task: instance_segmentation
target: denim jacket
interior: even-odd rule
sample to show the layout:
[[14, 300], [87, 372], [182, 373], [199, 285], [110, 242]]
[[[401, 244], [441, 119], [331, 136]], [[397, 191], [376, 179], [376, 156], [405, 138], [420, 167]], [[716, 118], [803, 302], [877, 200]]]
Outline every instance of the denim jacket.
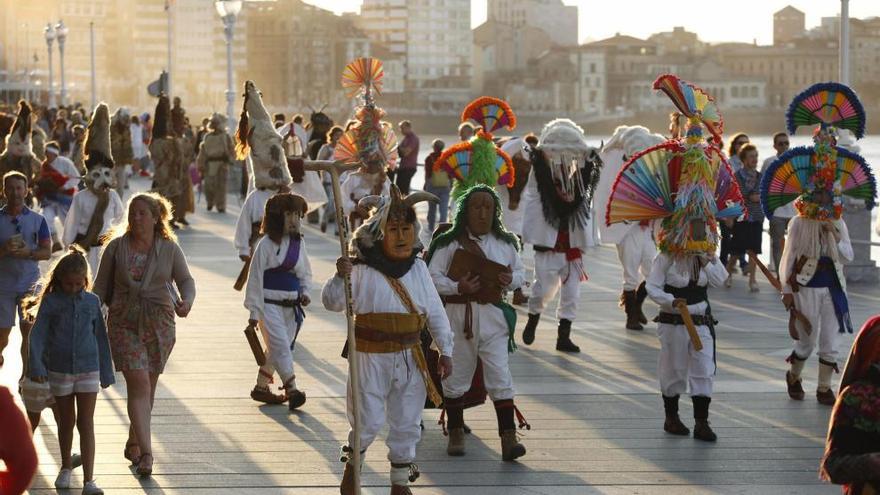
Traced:
[[29, 372], [30, 377], [46, 377], [48, 371], [70, 374], [76, 374], [100, 371], [100, 383], [103, 388], [115, 383], [109, 343], [99, 298], [91, 292], [83, 291], [75, 295], [69, 295], [59, 291], [45, 294], [40, 304], [35, 323], [30, 333]]

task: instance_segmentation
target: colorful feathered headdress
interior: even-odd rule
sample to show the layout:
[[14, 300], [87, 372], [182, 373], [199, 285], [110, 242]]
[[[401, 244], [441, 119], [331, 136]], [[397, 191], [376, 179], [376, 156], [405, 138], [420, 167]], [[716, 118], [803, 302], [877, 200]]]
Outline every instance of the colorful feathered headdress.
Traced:
[[776, 209], [793, 201], [800, 216], [820, 220], [839, 219], [843, 208], [842, 196], [863, 200], [869, 209], [873, 207], [876, 194], [876, 183], [869, 166], [861, 156], [838, 146], [836, 140], [839, 129], [847, 129], [857, 138], [864, 136], [865, 122], [865, 112], [856, 94], [848, 87], [837, 82], [815, 84], [794, 98], [786, 114], [788, 132], [794, 134], [798, 127], [817, 125], [813, 137], [814, 145], [810, 147], [800, 147], [792, 149], [777, 158], [764, 172], [760, 189], [763, 211], [770, 218]]
[[[699, 254], [715, 252], [719, 241], [717, 219], [741, 217], [744, 212], [742, 195], [730, 167], [718, 146], [723, 128], [723, 120], [712, 97], [698, 87], [671, 75], [662, 75], [655, 81], [654, 88], [665, 92], [688, 121], [685, 138], [670, 140], [637, 153], [625, 164], [614, 182], [606, 213], [606, 223], [610, 225], [616, 222], [661, 220], [658, 242], [661, 251], [673, 254]], [[704, 128], [713, 136], [710, 141], [704, 140]]]
[[493, 140], [492, 132], [503, 127], [512, 131], [516, 125], [516, 116], [506, 102], [500, 99], [491, 97], [481, 97], [467, 105], [461, 115], [461, 122], [473, 121], [480, 125], [476, 135], [468, 141], [456, 144], [446, 149], [434, 163], [434, 171], [445, 171], [456, 180], [451, 195], [455, 201], [468, 189], [477, 184], [485, 184], [493, 187], [497, 184], [512, 187], [515, 181], [513, 164], [510, 157], [496, 146]]
[[390, 123], [381, 120], [386, 114], [375, 102], [374, 94], [381, 94], [382, 82], [384, 75], [382, 62], [375, 58], [357, 58], [346, 66], [342, 75], [342, 85], [348, 92], [349, 97], [361, 97], [362, 103], [356, 108], [352, 124], [345, 132], [335, 148], [334, 159], [350, 163], [360, 162], [371, 174], [388, 168], [394, 170], [398, 158], [397, 149], [397, 138]]

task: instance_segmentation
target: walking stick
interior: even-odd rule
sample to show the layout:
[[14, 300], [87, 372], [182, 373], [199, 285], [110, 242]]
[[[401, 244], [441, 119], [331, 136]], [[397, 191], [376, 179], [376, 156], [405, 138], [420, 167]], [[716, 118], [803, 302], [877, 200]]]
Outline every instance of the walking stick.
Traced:
[[[800, 340], [795, 325], [795, 321], [799, 321], [802, 325], [808, 335], [812, 333], [812, 325], [805, 315], [796, 308], [794, 307], [789, 309], [789, 332], [791, 337], [795, 340]], [[768, 280], [779, 293], [782, 293], [782, 287], [781, 283], [758, 257], [754, 251], [750, 250], [746, 252], [750, 258], [753, 259], [758, 267]]]
[[[343, 279], [346, 304], [347, 330], [347, 337], [352, 349], [348, 356], [352, 412], [354, 420], [352, 426], [354, 440], [351, 453], [353, 465], [355, 493], [360, 495], [360, 469], [361, 449], [360, 444], [359, 389], [358, 354], [356, 350], [356, 343], [354, 329], [354, 317], [350, 274], [346, 274]], [[339, 176], [341, 172], [357, 169], [360, 165], [359, 163], [349, 164], [325, 160], [306, 160], [301, 162], [304, 170], [321, 171], [331, 175], [337, 222], [339, 229], [339, 239], [342, 256], [348, 257], [349, 229], [342, 208], [342, 197], [339, 180]]]

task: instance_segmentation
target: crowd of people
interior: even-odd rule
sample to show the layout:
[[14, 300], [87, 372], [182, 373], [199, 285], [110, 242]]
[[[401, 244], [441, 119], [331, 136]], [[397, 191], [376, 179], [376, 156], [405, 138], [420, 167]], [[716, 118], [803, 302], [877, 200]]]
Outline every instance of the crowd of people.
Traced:
[[[316, 286], [301, 222], [330, 226], [349, 243], [319, 294], [325, 310], [345, 313], [354, 332], [342, 353], [351, 363], [346, 402], [350, 429], [343, 455], [342, 495], [355, 494], [364, 454], [386, 424], [391, 494], [406, 495], [420, 472], [415, 462], [423, 409], [439, 406], [450, 457], [467, 454], [465, 410], [491, 401], [496, 415], [501, 459], [509, 463], [527, 454], [517, 429], [531, 427], [518, 407], [509, 356], [519, 344], [534, 345], [542, 313], [558, 293], [556, 351], [579, 354], [573, 335], [582, 285], [588, 280], [586, 248], [600, 241], [615, 243], [623, 270], [622, 304], [628, 329], [641, 331], [648, 322], [641, 305], [648, 297], [657, 304], [658, 380], [667, 434], [691, 436], [679, 413], [679, 396], [690, 393], [694, 415], [693, 438], [711, 443], [718, 439], [708, 420], [716, 367], [715, 328], [707, 287], [732, 287], [737, 268], [747, 276], [749, 291], [757, 292], [765, 222], [770, 223], [770, 269], [790, 317], [793, 348], [785, 378], [789, 398], [802, 401], [804, 361], [818, 348], [817, 402], [834, 407], [821, 475], [853, 493], [869, 493], [878, 486], [880, 447], [876, 426], [880, 366], [877, 318], [865, 323], [852, 350], [837, 394], [831, 382], [838, 365], [838, 334], [852, 331], [841, 268], [853, 252], [839, 209], [843, 187], [835, 177], [839, 132], [852, 124], [820, 121], [810, 153], [809, 184], [785, 202], [769, 184], [791, 157], [788, 131], [773, 135], [774, 154], [760, 166], [758, 148], [740, 132], [721, 153], [721, 126], [712, 100], [676, 97], [679, 91], [703, 92], [669, 75], [657, 80], [677, 107], [667, 136], [644, 134], [635, 149], [624, 143], [618, 156], [588, 145], [584, 130], [568, 119], [551, 120], [539, 134], [497, 139], [492, 132], [517, 126], [512, 109], [501, 99], [481, 97], [464, 108], [458, 143], [431, 142], [420, 190], [411, 183], [419, 165], [420, 140], [409, 120], [398, 123], [401, 140], [371, 93], [382, 73], [365, 58], [353, 81], [359, 99], [353, 118], [338, 127], [321, 111], [287, 120], [283, 114], [270, 115], [254, 82], [247, 81], [241, 116], [233, 138], [222, 115], [214, 114], [193, 130], [179, 100], [161, 95], [154, 113], [137, 117], [101, 104], [88, 115], [80, 108], [35, 111], [22, 101], [0, 156], [3, 196], [0, 211], [0, 352], [17, 321], [22, 337], [20, 391], [32, 432], [46, 407], [55, 413], [61, 462], [55, 488], [70, 489], [72, 470], [83, 467], [83, 495], [103, 494], [95, 480], [94, 412], [98, 393], [115, 383], [117, 370], [125, 380], [130, 428], [122, 452], [138, 476], [151, 476], [154, 462], [150, 420], [157, 384], [174, 347], [176, 320], [190, 314], [197, 288], [175, 234], [195, 207], [194, 188], [204, 186], [207, 210], [225, 213], [229, 167], [245, 166], [241, 191], [245, 195], [233, 242], [244, 267], [236, 284], [248, 313], [248, 340], [257, 365], [252, 400], [300, 410], [308, 396], [297, 383], [295, 349]], [[37, 462], [25, 426], [6, 389], [0, 391], [0, 424], [12, 433], [0, 439], [1, 488], [15, 494], [27, 488]], [[530, 294], [521, 252], [525, 243], [534, 249], [534, 274]], [[594, 218], [624, 227], [616, 238], [595, 235]], [[150, 177], [149, 192], [126, 193], [129, 176]], [[595, 199], [602, 175], [619, 172], [604, 201]], [[872, 206], [874, 191], [863, 188], [849, 195]], [[414, 205], [427, 201], [426, 237]], [[515, 305], [525, 306], [528, 320], [518, 326]], [[73, 429], [79, 432], [80, 454], [73, 453]], [[659, 160], [667, 169], [643, 173]], [[673, 188], [650, 187], [665, 178]], [[280, 394], [270, 387], [278, 374]], [[6, 437], [26, 448], [11, 449]]]

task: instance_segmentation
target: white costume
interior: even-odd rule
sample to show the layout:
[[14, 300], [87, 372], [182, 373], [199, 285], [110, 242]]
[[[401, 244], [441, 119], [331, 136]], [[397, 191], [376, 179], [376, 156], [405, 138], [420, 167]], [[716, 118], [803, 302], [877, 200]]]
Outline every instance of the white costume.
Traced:
[[234, 241], [234, 246], [240, 256], [250, 256], [252, 247], [250, 243], [253, 232], [254, 226], [260, 224], [265, 213], [266, 203], [268, 200], [276, 191], [268, 189], [255, 189], [249, 193], [241, 209], [236, 225]]
[[[661, 346], [658, 368], [658, 374], [662, 394], [667, 397], [673, 397], [689, 391], [692, 396], [711, 397], [715, 373], [714, 352], [714, 339], [707, 325], [697, 325], [696, 329], [703, 345], [702, 351], [695, 351], [685, 326], [659, 323], [657, 333]], [[688, 256], [675, 261], [666, 253], [659, 253], [654, 261], [646, 285], [648, 296], [659, 305], [662, 312], [679, 314], [671, 305], [676, 296], [664, 290], [666, 284], [678, 289], [688, 287], [691, 277], [691, 268], [687, 263], [696, 259]], [[728, 275], [725, 266], [716, 258], [700, 270], [697, 285], [701, 287], [721, 287]], [[704, 301], [688, 305], [688, 310], [692, 316], [705, 316], [709, 304]]]
[[[446, 313], [454, 332], [455, 352], [453, 356], [453, 374], [442, 381], [444, 397], [457, 399], [470, 389], [478, 357], [482, 360], [485, 386], [493, 401], [514, 398], [513, 380], [508, 365], [508, 325], [502, 310], [491, 304], [481, 304], [471, 302], [473, 338], [468, 338], [464, 331], [466, 305], [446, 303]], [[489, 260], [510, 267], [512, 271], [512, 281], [509, 286], [511, 290], [522, 285], [525, 277], [525, 271], [520, 257], [514, 246], [490, 233], [479, 237], [469, 236], [482, 250]], [[458, 283], [447, 276], [454, 254], [461, 247], [458, 241], [453, 241], [448, 245], [438, 249], [432, 254], [429, 267], [433, 282], [441, 296], [458, 295]]]
[[[495, 188], [500, 200], [502, 208], [502, 217], [505, 227], [510, 231], [521, 236], [523, 233], [524, 214], [525, 209], [522, 201], [515, 210], [510, 210], [510, 195], [509, 188], [505, 185], [496, 185]], [[518, 137], [506, 142], [500, 149], [512, 157], [518, 153], [523, 154], [523, 146], [527, 144], [523, 138]], [[514, 181], [527, 180], [528, 176], [524, 177], [515, 177]]]
[[[389, 449], [388, 459], [395, 464], [411, 463], [415, 460], [416, 446], [421, 436], [420, 422], [426, 396], [424, 379], [416, 366], [411, 350], [389, 353], [371, 353], [357, 351], [360, 377], [360, 443], [362, 451], [368, 448], [387, 421], [389, 431], [386, 443]], [[426, 315], [428, 328], [442, 356], [453, 356], [453, 338], [447, 317], [426, 265], [421, 259], [416, 259], [408, 272], [398, 279], [406, 289], [419, 312]], [[351, 275], [353, 306], [355, 315], [370, 313], [410, 313], [382, 273], [366, 265], [354, 265]], [[322, 302], [327, 310], [339, 312], [345, 309], [344, 283], [342, 278], [333, 275], [325, 284], [322, 291]], [[351, 423], [351, 389], [349, 384], [348, 415]], [[349, 431], [349, 445], [354, 445], [353, 433]]]
[[[841, 240], [834, 245], [829, 233], [821, 244], [810, 250], [814, 256], [807, 256], [806, 262], [796, 276], [798, 286], [795, 292], [792, 287], [790, 278], [795, 269], [796, 256], [788, 252], [796, 249], [787, 243], [782, 255], [780, 271], [783, 294], [793, 294], [796, 308], [811, 322], [812, 332], [808, 334], [800, 323], [797, 324], [799, 340], [794, 341], [794, 354], [802, 369], [804, 360], [810, 357], [818, 342], [818, 356], [820, 360], [830, 363], [837, 363], [840, 327], [832, 301], [830, 289], [826, 287], [806, 287], [817, 271], [819, 257], [828, 257], [832, 259], [842, 290], [846, 292], [846, 279], [843, 273], [843, 263], [853, 261], [854, 255], [846, 223], [841, 219], [829, 221], [837, 230]], [[818, 238], [818, 233], [807, 234], [804, 230], [812, 224], [818, 227], [821, 223], [796, 215], [789, 223], [789, 240], [793, 242], [800, 241], [807, 237]], [[797, 249], [801, 254], [809, 250]], [[831, 249], [836, 249], [837, 253], [831, 253]]]
[[[92, 190], [87, 188], [77, 192], [74, 197], [64, 225], [62, 241], [65, 246], [73, 244], [77, 237], [86, 235], [93, 214], [98, 202], [98, 198]], [[99, 237], [104, 235], [115, 225], [122, 221], [125, 214], [125, 208], [115, 189], [108, 189], [109, 201], [103, 216], [103, 226]], [[90, 247], [88, 251], [88, 260], [93, 277], [97, 275], [98, 263], [104, 247]]]
[[[58, 173], [67, 178], [66, 182], [58, 188], [57, 196], [67, 196], [66, 200], [71, 200], [71, 195], [64, 192], [76, 189], [81, 179], [81, 174], [76, 168], [74, 164], [69, 158], [59, 155], [48, 165]], [[42, 211], [41, 212], [46, 219], [51, 234], [55, 239], [56, 233], [56, 217], [64, 226], [70, 206], [63, 201], [59, 201], [46, 197], [41, 200]]]
[[[346, 173], [340, 185], [342, 197], [343, 212], [348, 216], [354, 210], [359, 200], [366, 196], [374, 194], [373, 190], [375, 174], [370, 174], [359, 169], [351, 172]], [[389, 193], [391, 181], [385, 176], [381, 191], [378, 195], [387, 196]]]
[[650, 225], [632, 224], [620, 242], [616, 244], [617, 253], [622, 266], [623, 274], [623, 291], [635, 291], [643, 281], [647, 279], [653, 260], [657, 253], [656, 247], [653, 236], [653, 231]]
[[[260, 321], [260, 329], [268, 348], [265, 365], [261, 367], [257, 379], [257, 384], [264, 387], [268, 386], [276, 370], [286, 385], [290, 381], [290, 389], [296, 389], [293, 356], [294, 344], [302, 323], [303, 316], [301, 307], [292, 305], [304, 296], [308, 296], [312, 280], [311, 268], [304, 240], [299, 239], [298, 253], [292, 268], [281, 273], [266, 271], [276, 269], [286, 263], [291, 245], [291, 236], [284, 235], [279, 245], [265, 235], [256, 245], [250, 265], [244, 305], [250, 312], [250, 319]], [[281, 305], [282, 301], [290, 305]]]

